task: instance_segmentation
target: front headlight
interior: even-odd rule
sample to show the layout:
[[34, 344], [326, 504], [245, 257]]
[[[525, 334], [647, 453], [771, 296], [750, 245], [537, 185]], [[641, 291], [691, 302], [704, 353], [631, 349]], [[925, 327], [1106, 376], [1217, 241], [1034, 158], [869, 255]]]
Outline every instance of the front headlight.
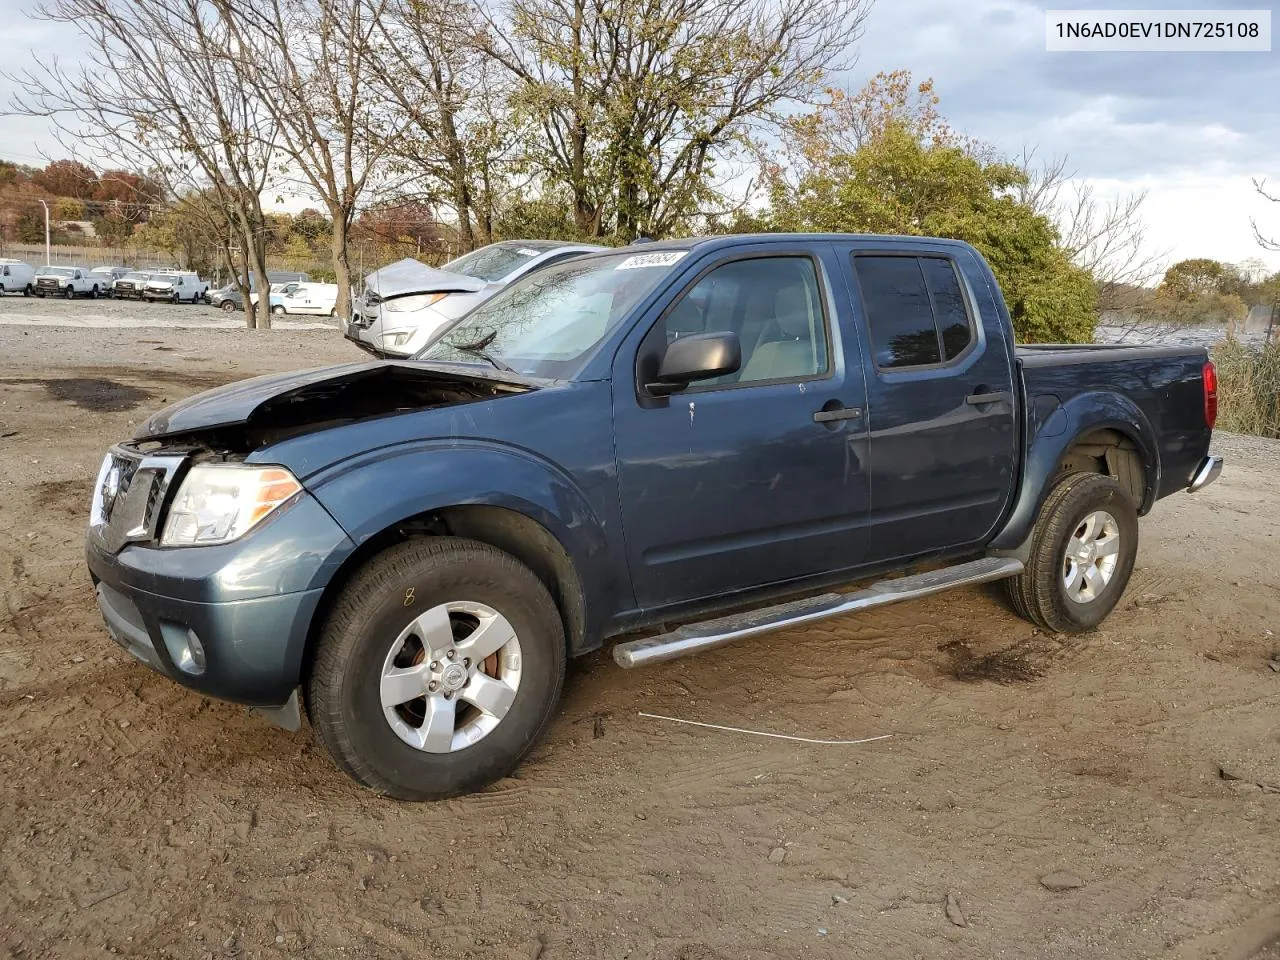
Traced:
[[170, 508], [161, 540], [163, 546], [220, 544], [236, 539], [251, 529], [303, 488], [289, 471], [280, 467], [254, 467], [236, 464], [201, 464], [193, 467], [186, 476]]
[[448, 293], [435, 293], [400, 297], [383, 301], [382, 306], [385, 311], [394, 313], [411, 312], [423, 309], [432, 305], [446, 297]]

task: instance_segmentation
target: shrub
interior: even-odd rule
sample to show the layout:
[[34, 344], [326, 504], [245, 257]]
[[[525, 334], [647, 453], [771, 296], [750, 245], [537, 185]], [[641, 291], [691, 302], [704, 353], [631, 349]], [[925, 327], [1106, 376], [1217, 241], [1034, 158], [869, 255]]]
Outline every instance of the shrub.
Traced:
[[1280, 340], [1258, 349], [1229, 338], [1214, 349], [1213, 358], [1218, 374], [1219, 417], [1216, 425], [1224, 430], [1280, 439]]

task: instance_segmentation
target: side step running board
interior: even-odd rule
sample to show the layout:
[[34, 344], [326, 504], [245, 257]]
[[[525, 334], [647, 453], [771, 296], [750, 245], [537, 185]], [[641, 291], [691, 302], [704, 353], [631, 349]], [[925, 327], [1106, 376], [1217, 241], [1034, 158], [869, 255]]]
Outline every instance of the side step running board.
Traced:
[[830, 593], [698, 623], [684, 625], [667, 634], [624, 642], [614, 647], [614, 659], [624, 669], [670, 660], [722, 646], [733, 642], [862, 610], [930, 595], [957, 587], [1007, 578], [1021, 573], [1025, 565], [1017, 559], [1004, 557], [987, 557], [932, 571], [878, 582], [865, 589], [850, 593]]

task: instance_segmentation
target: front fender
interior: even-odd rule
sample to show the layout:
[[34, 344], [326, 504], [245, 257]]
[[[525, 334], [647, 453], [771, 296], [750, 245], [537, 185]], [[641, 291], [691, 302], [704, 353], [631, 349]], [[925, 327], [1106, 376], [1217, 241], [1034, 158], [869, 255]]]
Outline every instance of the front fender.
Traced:
[[440, 439], [384, 447], [344, 461], [307, 479], [308, 489], [344, 529], [355, 547], [413, 517], [456, 506], [492, 506], [514, 511], [540, 524], [560, 543], [572, 563], [582, 587], [588, 620], [596, 624], [605, 611], [613, 610], [618, 592], [610, 574], [608, 533], [575, 480], [558, 467], [524, 449], [486, 441]]
[[1003, 527], [989, 545], [991, 550], [1016, 550], [1030, 535], [1063, 456], [1082, 436], [1103, 429], [1112, 429], [1135, 443], [1142, 455], [1146, 477], [1145, 491], [1138, 513], [1145, 514], [1153, 503], [1159, 486], [1160, 460], [1156, 434], [1147, 417], [1133, 401], [1120, 394], [1103, 391], [1093, 391], [1076, 395], [1044, 417], [1035, 436], [1030, 441], [1022, 472], [1018, 494], [1013, 507]]

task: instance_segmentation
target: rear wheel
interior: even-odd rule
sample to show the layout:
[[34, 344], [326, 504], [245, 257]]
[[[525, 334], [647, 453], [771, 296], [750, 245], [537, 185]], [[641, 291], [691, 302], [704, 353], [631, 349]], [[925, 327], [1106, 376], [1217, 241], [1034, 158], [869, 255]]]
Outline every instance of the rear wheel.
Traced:
[[224, 312], [232, 312], [236, 309], [236, 305], [231, 300], [225, 300], [221, 302], [220, 307]]
[[542, 582], [513, 557], [487, 544], [450, 538], [426, 538], [399, 545], [375, 557], [344, 588], [323, 627], [307, 684], [307, 706], [314, 728], [338, 766], [357, 781], [381, 793], [407, 800], [436, 799], [476, 790], [511, 772], [540, 736], [559, 697], [565, 669], [565, 640], [558, 610]]
[[34, 289], [32, 285], [29, 283], [23, 288], [23, 293], [24, 297], [29, 297], [33, 295]]
[[1018, 614], [1042, 627], [1057, 632], [1080, 632], [1096, 626], [1114, 609], [1125, 589], [1133, 569], [1138, 545], [1137, 509], [1127, 493], [1112, 477], [1091, 473], [1069, 474], [1056, 484], [1043, 505], [1032, 536], [1031, 553], [1023, 573], [1008, 581], [1009, 596]]

